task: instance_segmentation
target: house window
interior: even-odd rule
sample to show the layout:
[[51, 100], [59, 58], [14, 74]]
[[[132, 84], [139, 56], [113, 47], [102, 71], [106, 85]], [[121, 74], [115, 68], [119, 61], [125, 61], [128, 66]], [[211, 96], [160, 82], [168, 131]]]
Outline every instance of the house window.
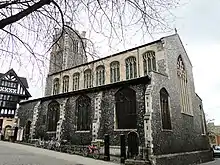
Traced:
[[105, 83], [105, 70], [104, 66], [98, 66], [96, 69], [96, 82], [97, 86], [102, 85], [106, 84]]
[[59, 78], [55, 78], [53, 84], [53, 95], [59, 94], [59, 90], [60, 86], [59, 85]]
[[136, 93], [133, 89], [126, 87], [127, 88], [123, 88], [117, 91], [115, 95], [116, 107], [116, 121], [117, 129], [136, 129], [137, 127], [137, 122], [136, 124], [137, 119], [136, 108]]
[[148, 51], [144, 54], [143, 55], [143, 61], [144, 75], [148, 75], [148, 73], [152, 71], [156, 71], [156, 65], [155, 52], [153, 51]]
[[120, 81], [120, 72], [119, 68], [120, 70], [120, 65], [118, 61], [114, 61], [110, 63], [110, 82], [112, 83]]
[[187, 75], [185, 67], [181, 56], [178, 57], [177, 66], [177, 74], [179, 79], [180, 93], [181, 112], [186, 114], [193, 115], [191, 105], [189, 94], [187, 79]]
[[64, 76], [63, 79], [63, 93], [68, 92], [69, 88], [69, 76]]
[[78, 73], [74, 73], [73, 76], [73, 89], [74, 91], [79, 89], [79, 83], [80, 73], [76, 72]]
[[163, 87], [160, 91], [160, 102], [161, 110], [162, 124], [162, 128], [165, 129], [171, 130], [171, 120], [170, 116], [169, 103], [169, 95], [166, 89], [164, 88]]
[[84, 71], [84, 88], [88, 88], [92, 87], [92, 76], [91, 69], [88, 69]]
[[77, 130], [80, 131], [90, 130], [90, 117], [91, 103], [91, 99], [87, 96], [85, 96], [83, 95], [79, 97], [76, 101], [76, 106], [77, 112], [76, 111], [77, 115], [76, 113], [77, 119]]
[[136, 58], [134, 57], [130, 57], [125, 60], [126, 66], [126, 79], [130, 79], [135, 78], [137, 77], [137, 73]]
[[58, 120], [59, 122], [60, 112], [60, 106], [58, 102], [54, 101], [52, 102], [48, 105], [47, 119], [48, 131], [56, 131], [57, 125]]

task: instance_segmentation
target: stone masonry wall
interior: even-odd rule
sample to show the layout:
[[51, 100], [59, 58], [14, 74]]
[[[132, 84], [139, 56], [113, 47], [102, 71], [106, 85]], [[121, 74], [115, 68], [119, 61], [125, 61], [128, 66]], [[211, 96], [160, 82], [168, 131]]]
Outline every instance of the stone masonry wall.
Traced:
[[[73, 94], [63, 98], [55, 99], [60, 105], [60, 107], [65, 106], [64, 116], [61, 127], [61, 139], [65, 139], [70, 141], [74, 144], [90, 144], [93, 138], [104, 139], [105, 134], [110, 134], [110, 141], [111, 145], [115, 146], [116, 145], [120, 145], [120, 134], [124, 134], [127, 135], [131, 131], [138, 131], [140, 139], [140, 144], [144, 144], [144, 123], [143, 118], [145, 111], [144, 97], [145, 91], [145, 85], [140, 84], [140, 85], [129, 86], [136, 91], [136, 100], [137, 98], [136, 106], [136, 110], [138, 115], [137, 120], [137, 130], [119, 130], [115, 128], [115, 93], [121, 88], [113, 88], [95, 92], [82, 93], [91, 98], [91, 106], [92, 108], [90, 114], [91, 125], [90, 130], [86, 131], [77, 131], [76, 128], [77, 123], [76, 110], [76, 99], [81, 95], [75, 95]], [[47, 129], [47, 109], [48, 105], [53, 99], [45, 101], [42, 100], [38, 112], [38, 119], [36, 123], [36, 135], [41, 135], [43, 131], [45, 133]], [[32, 113], [34, 106], [33, 102], [22, 103], [19, 113], [19, 118], [21, 118], [21, 123], [25, 123], [27, 118], [26, 111], [28, 106]], [[98, 124], [96, 121], [98, 116]], [[33, 115], [30, 113], [30, 118]], [[97, 117], [97, 113], [99, 114]]]
[[[201, 122], [199, 107], [195, 92], [194, 85], [193, 75], [192, 70], [192, 66], [177, 34], [174, 36], [165, 38], [165, 55], [167, 66], [168, 76], [157, 73], [152, 73], [152, 84], [153, 88], [152, 93], [153, 100], [152, 101], [152, 109], [153, 109], [151, 122], [153, 133], [152, 135], [153, 139], [153, 154], [157, 156], [175, 153], [191, 152], [194, 151], [209, 150], [209, 145], [208, 141], [207, 136], [202, 135]], [[182, 57], [186, 68], [189, 87], [190, 94], [192, 103], [193, 112], [193, 116], [188, 115], [181, 113], [179, 87], [177, 73], [177, 59], [180, 54]], [[170, 110], [171, 116], [172, 130], [163, 130], [162, 127], [161, 111], [160, 106], [160, 97], [159, 93], [161, 88], [164, 88], [168, 91], [170, 100]]]

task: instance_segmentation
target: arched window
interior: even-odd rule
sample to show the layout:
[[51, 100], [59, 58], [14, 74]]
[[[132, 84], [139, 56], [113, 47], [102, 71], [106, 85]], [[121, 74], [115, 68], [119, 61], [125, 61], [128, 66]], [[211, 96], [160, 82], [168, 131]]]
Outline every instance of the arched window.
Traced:
[[59, 78], [55, 78], [53, 82], [53, 95], [59, 94], [59, 89], [60, 87], [59, 82]]
[[91, 69], [88, 69], [84, 71], [84, 88], [88, 88], [92, 87], [92, 76]]
[[180, 93], [181, 112], [184, 113], [191, 115], [192, 115], [192, 111], [190, 103], [189, 93], [187, 79], [187, 75], [184, 63], [181, 56], [179, 56], [177, 62], [177, 74], [179, 79]]
[[77, 130], [82, 131], [86, 130], [90, 130], [90, 119], [91, 103], [91, 99], [87, 96], [81, 95], [83, 96], [81, 96], [76, 100], [76, 104], [77, 114], [76, 113], [77, 119]]
[[28, 120], [25, 126], [25, 135], [30, 135], [31, 122], [32, 121]]
[[162, 127], [163, 129], [167, 129], [170, 130], [171, 128], [171, 120], [170, 116], [169, 103], [169, 95], [166, 89], [164, 88], [163, 87], [160, 91], [160, 103], [161, 111], [162, 123]]
[[74, 73], [73, 76], [73, 89], [74, 91], [79, 89], [79, 83], [80, 73], [76, 72], [78, 73]]
[[126, 79], [130, 79], [138, 77], [137, 76], [137, 69], [136, 62], [136, 58], [132, 56], [133, 57], [129, 57], [125, 60], [126, 66]]
[[110, 63], [110, 82], [112, 83], [120, 81], [120, 63], [118, 61], [114, 61]]
[[60, 112], [60, 106], [58, 102], [54, 101], [52, 102], [48, 105], [47, 118], [48, 131], [56, 131], [57, 125], [58, 120], [59, 122]]
[[204, 112], [202, 106], [203, 105], [199, 105], [200, 113], [201, 123], [202, 135], [203, 133], [205, 136], [206, 132], [205, 118]]
[[155, 52], [153, 51], [148, 51], [144, 54], [143, 55], [143, 61], [144, 75], [149, 75], [147, 74], [151, 71], [156, 71], [156, 65]]
[[136, 129], [137, 125], [136, 120], [137, 122], [136, 105], [136, 93], [133, 89], [127, 87], [125, 88], [119, 89], [115, 95], [116, 107], [116, 120], [117, 128], [120, 129]]
[[68, 77], [67, 75], [63, 77], [63, 93], [70, 91], [69, 90], [69, 75]]
[[102, 85], [106, 84], [105, 83], [105, 68], [102, 64], [100, 67], [99, 65], [96, 69], [96, 82], [97, 86]]

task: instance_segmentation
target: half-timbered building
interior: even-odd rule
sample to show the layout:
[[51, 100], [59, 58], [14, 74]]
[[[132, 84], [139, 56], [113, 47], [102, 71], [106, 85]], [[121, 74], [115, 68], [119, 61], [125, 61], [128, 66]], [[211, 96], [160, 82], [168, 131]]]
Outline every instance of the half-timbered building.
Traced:
[[[195, 92], [192, 65], [180, 39], [179, 34], [174, 34], [149, 43], [90, 62], [86, 62], [83, 53], [78, 51], [82, 48], [77, 48], [79, 44], [73, 46], [75, 40], [68, 40], [72, 43], [66, 46], [63, 50], [54, 49], [51, 54], [52, 61], [50, 65], [50, 69], [47, 79], [45, 96], [38, 99], [21, 102], [18, 114], [21, 121], [20, 124], [26, 129], [31, 122], [31, 131], [25, 131], [33, 138], [46, 137], [55, 137], [58, 139], [65, 139], [69, 141], [73, 144], [89, 144], [92, 140], [99, 139], [103, 139], [105, 134], [110, 134], [111, 154], [120, 155], [120, 134], [126, 135], [126, 142], [128, 146], [138, 147], [132, 150], [128, 150], [129, 158], [138, 155], [138, 157], [145, 160], [149, 159], [153, 165], [178, 164], [190, 164], [208, 161], [212, 158], [209, 148], [209, 143], [206, 134], [204, 118], [202, 106], [202, 101]], [[77, 66], [66, 59], [77, 60]], [[82, 54], [74, 59], [78, 53]], [[70, 50], [68, 55], [64, 52]], [[55, 58], [60, 60], [53, 61]]]
[[18, 121], [15, 119], [16, 111], [18, 104], [21, 100], [26, 100], [31, 96], [27, 89], [28, 88], [28, 84], [26, 78], [22, 77], [18, 77], [14, 70], [10, 69], [8, 72], [4, 73], [0, 73], [0, 129], [2, 133], [5, 137], [6, 140], [7, 138], [7, 129], [13, 128]]

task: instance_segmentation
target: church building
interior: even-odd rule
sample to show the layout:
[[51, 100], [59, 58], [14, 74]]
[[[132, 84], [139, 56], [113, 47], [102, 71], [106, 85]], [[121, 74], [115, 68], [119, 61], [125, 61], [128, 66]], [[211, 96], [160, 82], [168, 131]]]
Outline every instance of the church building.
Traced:
[[[67, 140], [76, 145], [90, 144], [94, 139], [103, 139], [105, 134], [110, 135], [110, 142], [111, 154], [120, 155], [120, 135], [124, 134], [126, 138], [126, 143], [129, 144], [129, 137], [138, 139], [138, 149], [148, 148], [148, 152], [147, 156], [141, 155], [142, 159], [149, 159], [153, 165], [180, 164], [184, 165], [208, 161], [212, 158], [209, 142], [206, 133], [206, 127], [203, 108], [201, 99], [195, 92], [192, 65], [178, 34], [171, 35], [149, 43], [90, 62], [88, 62], [84, 51], [86, 46], [85, 32], [79, 33], [70, 35], [65, 34], [51, 52], [51, 56], [50, 67], [46, 82], [45, 96], [41, 98], [21, 102], [18, 112], [21, 126], [31, 131], [23, 131], [32, 138], [38, 138], [42, 136], [54, 137]], [[138, 152], [139, 155], [143, 152]]]

